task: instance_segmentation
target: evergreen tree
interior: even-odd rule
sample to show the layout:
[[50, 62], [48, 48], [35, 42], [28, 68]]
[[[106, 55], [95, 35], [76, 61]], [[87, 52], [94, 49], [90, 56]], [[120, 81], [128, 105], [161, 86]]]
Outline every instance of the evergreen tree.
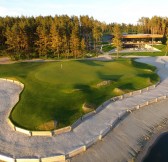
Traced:
[[73, 17], [74, 21], [73, 19], [73, 23], [74, 27], [73, 27], [70, 39], [70, 47], [71, 51], [75, 58], [77, 58], [79, 54], [80, 50], [80, 42], [79, 27], [79, 22], [77, 17]]
[[167, 38], [166, 45], [165, 52], [166, 50], [165, 56], [167, 56], [168, 50], [168, 40]]
[[114, 35], [113, 42], [112, 42], [116, 48], [117, 52], [117, 59], [119, 56], [119, 51], [120, 51], [122, 47], [121, 36], [122, 38], [120, 26], [117, 24], [114, 26], [113, 33]]
[[58, 60], [60, 58], [60, 54], [61, 44], [61, 38], [59, 32], [56, 28], [56, 27], [55, 23], [53, 23], [50, 30], [50, 48], [51, 50], [54, 54], [55, 57], [57, 54]]
[[94, 23], [93, 29], [93, 33], [94, 45], [94, 49], [95, 51], [97, 46], [98, 40], [99, 42], [103, 34], [102, 33], [101, 27], [98, 25], [100, 24]]
[[36, 42], [35, 42], [37, 53], [38, 51], [39, 56], [44, 56], [48, 57], [49, 43], [49, 33], [48, 33], [46, 28], [42, 26], [38, 26], [36, 31], [37, 33], [38, 38]]
[[86, 45], [85, 40], [86, 39], [82, 38], [81, 43], [81, 50], [83, 58], [84, 58], [84, 53], [86, 49]]

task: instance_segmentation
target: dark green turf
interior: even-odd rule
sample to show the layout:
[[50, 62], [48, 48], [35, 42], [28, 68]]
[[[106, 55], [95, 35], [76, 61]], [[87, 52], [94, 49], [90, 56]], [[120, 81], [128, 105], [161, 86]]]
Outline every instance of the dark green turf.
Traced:
[[[111, 97], [116, 95], [113, 91], [116, 87], [126, 92], [143, 88], [152, 84], [159, 80], [158, 76], [154, 72], [155, 68], [151, 66], [135, 62], [129, 59], [121, 59], [111, 62], [85, 61], [46, 62], [44, 63], [19, 63], [7, 65], [0, 65], [0, 77], [14, 78], [25, 84], [25, 88], [20, 97], [20, 100], [11, 113], [10, 117], [14, 123], [21, 127], [32, 130], [38, 130], [40, 125], [52, 120], [56, 120], [59, 124], [58, 127], [66, 126], [71, 124], [81, 116], [83, 115], [82, 105], [84, 102], [95, 106], [96, 107]], [[112, 80], [111, 84], [97, 88], [96, 85], [105, 80]]]
[[110, 45], [104, 45], [102, 48], [103, 52], [108, 52], [115, 48], [114, 46]]

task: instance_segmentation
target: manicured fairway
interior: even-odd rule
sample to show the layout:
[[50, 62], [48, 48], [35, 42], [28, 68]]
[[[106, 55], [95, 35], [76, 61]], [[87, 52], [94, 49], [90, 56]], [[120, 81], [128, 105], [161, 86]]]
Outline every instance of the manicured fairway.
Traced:
[[[74, 61], [54, 62], [18, 63], [7, 65], [0, 65], [0, 77], [11, 78], [16, 79], [25, 84], [25, 88], [20, 97], [20, 102], [16, 105], [11, 114], [10, 117], [14, 123], [23, 128], [34, 130], [49, 130], [54, 129], [54, 121], [58, 122], [57, 128], [72, 124], [77, 119], [84, 114], [82, 107], [83, 103], [86, 103], [95, 108], [103, 102], [113, 96], [130, 91], [143, 88], [152, 84], [159, 80], [158, 76], [154, 72], [155, 68], [151, 66], [135, 62], [129, 59], [118, 59], [120, 60], [109, 62], [87, 61]], [[109, 81], [107, 85], [101, 84], [105, 81]]]

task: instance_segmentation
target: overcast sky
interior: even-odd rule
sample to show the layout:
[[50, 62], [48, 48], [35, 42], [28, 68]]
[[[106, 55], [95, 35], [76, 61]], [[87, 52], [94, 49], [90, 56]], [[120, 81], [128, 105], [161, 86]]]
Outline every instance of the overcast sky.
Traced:
[[70, 16], [73, 15], [79, 16], [80, 15], [86, 15], [93, 16], [94, 18], [107, 23], [113, 22], [124, 23], [136, 23], [140, 17], [144, 16], [147, 17], [151, 17], [155, 15], [166, 17], [164, 16], [168, 16], [168, 0], [0, 0], [0, 16], [19, 16], [23, 15], [26, 16], [53, 15], [51, 16], [58, 15], [66, 14]]

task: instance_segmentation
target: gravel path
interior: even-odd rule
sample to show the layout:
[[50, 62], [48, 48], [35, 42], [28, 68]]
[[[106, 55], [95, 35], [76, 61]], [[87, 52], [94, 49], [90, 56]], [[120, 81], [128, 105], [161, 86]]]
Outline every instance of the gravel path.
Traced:
[[[162, 81], [156, 88], [147, 92], [127, 98], [114, 102], [109, 103], [106, 108], [101, 111], [94, 116], [87, 119], [77, 127], [71, 132], [51, 137], [30, 137], [21, 133], [16, 132], [11, 129], [6, 120], [8, 116], [10, 108], [12, 108], [17, 103], [18, 96], [21, 91], [21, 87], [13, 83], [0, 80], [0, 147], [0, 154], [15, 158], [40, 158], [58, 155], [67, 155], [73, 150], [79, 148], [84, 145], [89, 146], [92, 142], [97, 140], [100, 134], [109, 128], [113, 127], [118, 120], [121, 114], [126, 114], [128, 110], [132, 110], [136, 105], [164, 95], [168, 95], [168, 72], [166, 64], [168, 60], [167, 57], [162, 57], [154, 58], [148, 57], [150, 58], [140, 58], [139, 61], [149, 63], [155, 65], [158, 69], [158, 73], [161, 77]], [[126, 161], [131, 157], [135, 155], [139, 148], [137, 137], [140, 139], [144, 134], [144, 132], [150, 132], [151, 128], [154, 124], [162, 121], [168, 113], [164, 106], [168, 101], [166, 100], [157, 104], [163, 103], [160, 107], [164, 110], [160, 112], [160, 109], [148, 109], [144, 108], [145, 111], [139, 110], [145, 114], [147, 114], [143, 116], [147, 119], [145, 121], [140, 115], [138, 119], [136, 115], [139, 111], [131, 114], [111, 131], [109, 135], [92, 147], [82, 154], [73, 158], [72, 161], [105, 161], [109, 162], [114, 161]], [[150, 113], [151, 118], [148, 119], [147, 118]], [[134, 128], [138, 125], [140, 129]], [[121, 143], [126, 143], [125, 145], [121, 145]], [[91, 157], [86, 160], [87, 156]], [[130, 125], [130, 128], [125, 126]], [[153, 119], [150, 123], [150, 121], [153, 117]], [[113, 141], [115, 143], [112, 145]], [[148, 113], [146, 113], [146, 109]], [[115, 157], [112, 159], [110, 158]]]

